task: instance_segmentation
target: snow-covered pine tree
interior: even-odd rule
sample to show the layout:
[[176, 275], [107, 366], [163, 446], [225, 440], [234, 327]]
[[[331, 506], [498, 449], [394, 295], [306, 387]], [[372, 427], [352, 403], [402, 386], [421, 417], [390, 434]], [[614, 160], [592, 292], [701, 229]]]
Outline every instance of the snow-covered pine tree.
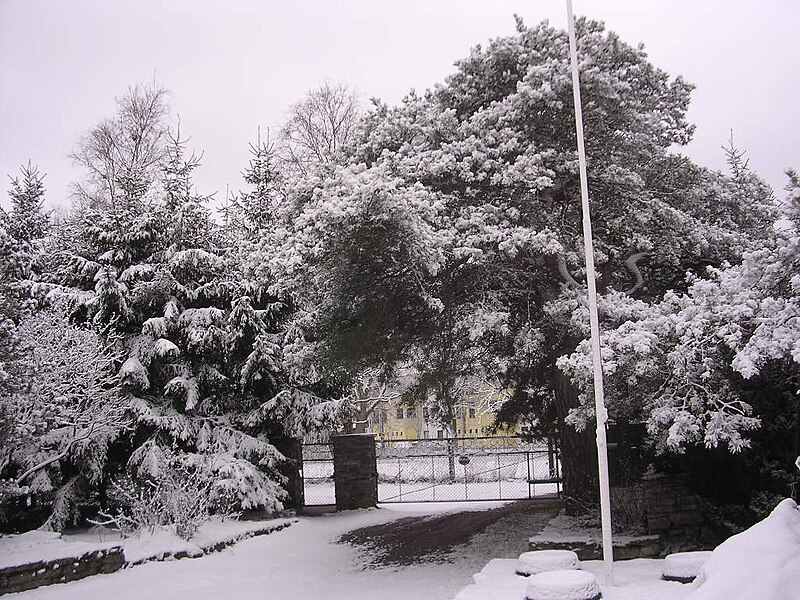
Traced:
[[[26, 345], [20, 335], [19, 325], [30, 313], [29, 289], [32, 280], [37, 278], [36, 263], [41, 258], [43, 240], [49, 228], [49, 220], [42, 208], [45, 190], [37, 168], [29, 164], [21, 168], [22, 178], [12, 178], [9, 192], [11, 207], [10, 212], [0, 211], [0, 448], [0, 474], [14, 467], [14, 450], [25, 429], [18, 417], [18, 398], [14, 395], [26, 386], [26, 374], [29, 364]], [[0, 495], [19, 493], [18, 486], [12, 483], [3, 485]]]
[[[530, 28], [519, 22], [517, 34], [475, 48], [444, 83], [421, 95], [412, 93], [395, 109], [378, 103], [359, 129], [360, 138], [350, 146], [349, 164], [292, 185], [280, 225], [265, 243], [260, 259], [270, 266], [277, 279], [303, 300], [313, 331], [324, 331], [321, 354], [357, 369], [375, 362], [411, 362], [432, 382], [452, 385], [460, 369], [495, 377], [513, 394], [504, 411], [509, 421], [524, 414], [561, 439], [566, 495], [593, 499], [597, 478], [594, 435], [564, 426], [570, 410], [578, 405], [578, 390], [557, 366], [558, 357], [572, 352], [583, 334], [581, 316], [584, 272], [572, 94], [567, 35], [545, 23]], [[580, 19], [577, 24], [582, 83], [599, 293], [621, 293], [650, 301], [682, 285], [688, 272], [736, 259], [758, 238], [769, 237], [775, 213], [771, 192], [763, 185], [750, 185], [751, 194], [741, 194], [739, 182], [701, 168], [673, 151], [691, 138], [693, 127], [686, 121], [691, 85], [652, 66], [642, 48], [630, 46], [596, 22]]]
[[[666, 453], [690, 454], [683, 466], [693, 468], [698, 476], [696, 485], [721, 504], [749, 505], [752, 518], [759, 518], [789, 492], [789, 484], [795, 479], [791, 463], [800, 450], [800, 323], [800, 276], [798, 223], [787, 226], [785, 220], [772, 238], [763, 240], [760, 246], [745, 253], [741, 263], [708, 270], [702, 277], [693, 276], [685, 292], [669, 292], [658, 302], [648, 303], [607, 295], [604, 299], [606, 320], [603, 339], [610, 413], [645, 423], [663, 463]], [[590, 389], [591, 367], [585, 342], [573, 354], [560, 362], [584, 391]], [[789, 214], [797, 198], [797, 181], [790, 170], [786, 204]], [[735, 470], [712, 449], [723, 446], [737, 454]], [[571, 417], [576, 423], [586, 422], [586, 404]]]

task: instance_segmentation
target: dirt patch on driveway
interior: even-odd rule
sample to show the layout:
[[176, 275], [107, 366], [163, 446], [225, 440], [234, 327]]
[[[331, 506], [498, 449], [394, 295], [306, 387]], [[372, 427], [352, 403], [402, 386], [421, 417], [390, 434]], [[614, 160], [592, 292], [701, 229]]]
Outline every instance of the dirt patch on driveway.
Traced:
[[458, 548], [468, 544], [477, 537], [481, 538], [479, 544], [495, 557], [507, 554], [514, 557], [527, 549], [527, 539], [539, 531], [562, 508], [559, 500], [521, 500], [499, 508], [481, 511], [452, 512], [443, 514], [406, 517], [384, 524], [357, 529], [342, 535], [338, 542], [363, 547], [370, 559], [369, 563], [374, 566], [408, 565], [423, 562], [450, 562]]

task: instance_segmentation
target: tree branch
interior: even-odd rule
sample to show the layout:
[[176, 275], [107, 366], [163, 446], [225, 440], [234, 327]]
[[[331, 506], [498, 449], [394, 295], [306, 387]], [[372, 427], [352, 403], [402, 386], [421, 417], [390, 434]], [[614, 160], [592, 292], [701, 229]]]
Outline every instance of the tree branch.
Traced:
[[634, 284], [627, 290], [623, 293], [631, 295], [643, 287], [644, 283], [643, 277], [638, 265], [639, 261], [649, 256], [645, 251], [631, 255], [625, 262], [625, 266], [633, 276], [634, 280]]
[[582, 287], [572, 276], [569, 272], [564, 257], [559, 255], [557, 259], [558, 270], [562, 277], [569, 286], [576, 289], [580, 289]]

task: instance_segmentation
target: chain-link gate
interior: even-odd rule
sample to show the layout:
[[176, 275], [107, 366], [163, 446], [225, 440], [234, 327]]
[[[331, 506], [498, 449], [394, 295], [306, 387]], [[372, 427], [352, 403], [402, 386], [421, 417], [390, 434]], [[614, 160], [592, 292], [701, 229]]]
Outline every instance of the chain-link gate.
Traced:
[[[561, 490], [560, 462], [555, 444], [548, 442], [527, 442], [517, 437], [484, 437], [474, 438], [395, 440], [376, 441], [376, 447], [379, 502], [420, 502], [524, 499], [558, 494]], [[335, 493], [332, 445], [328, 443], [303, 444], [303, 473], [305, 505], [335, 505]]]
[[379, 502], [412, 502], [520, 499], [559, 494], [561, 487], [560, 464], [554, 444], [546, 442], [527, 442], [517, 437], [469, 438], [376, 441]]
[[335, 505], [335, 497], [333, 459], [332, 445], [328, 443], [313, 443], [311, 444], [303, 444], [302, 448], [303, 468], [302, 472], [304, 488], [304, 505]]

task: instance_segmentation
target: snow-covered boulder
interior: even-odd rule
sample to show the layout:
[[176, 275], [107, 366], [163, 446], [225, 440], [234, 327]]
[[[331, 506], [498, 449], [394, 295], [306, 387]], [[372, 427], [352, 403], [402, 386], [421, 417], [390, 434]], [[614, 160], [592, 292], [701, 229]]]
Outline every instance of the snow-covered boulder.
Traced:
[[793, 500], [785, 498], [768, 517], [745, 531], [730, 538], [716, 548], [704, 564], [694, 584], [696, 588], [687, 596], [687, 600], [730, 600], [736, 598], [766, 600], [800, 600], [800, 510]]
[[677, 581], [683, 583], [689, 583], [695, 580], [705, 562], [712, 553], [711, 551], [694, 551], [690, 552], [683, 552], [670, 554], [665, 557], [662, 569], [662, 579], [669, 581]]
[[579, 569], [579, 562], [577, 554], [570, 550], [554, 550], [541, 550], [522, 553], [519, 557], [516, 571], [518, 575], [528, 576], [544, 572], [556, 570]]
[[586, 571], [574, 570], [557, 570], [537, 574], [529, 577], [525, 595], [526, 600], [598, 600], [602, 597], [600, 587], [594, 575]]

